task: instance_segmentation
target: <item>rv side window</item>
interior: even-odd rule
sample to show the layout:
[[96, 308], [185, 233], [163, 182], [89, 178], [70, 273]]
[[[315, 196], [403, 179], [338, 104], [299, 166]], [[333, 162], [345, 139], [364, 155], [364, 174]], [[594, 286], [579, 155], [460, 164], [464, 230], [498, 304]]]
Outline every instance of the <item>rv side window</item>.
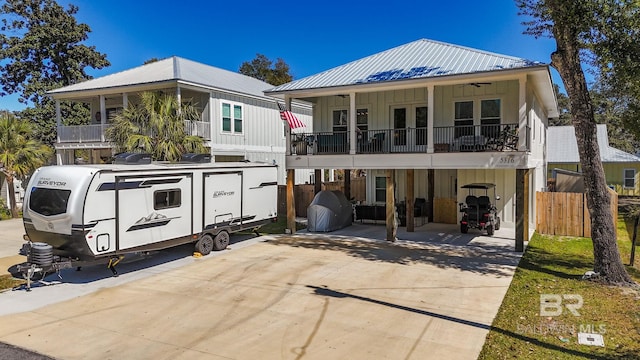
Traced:
[[71, 192], [70, 190], [39, 188], [33, 188], [31, 192], [29, 203], [29, 208], [35, 212], [46, 216], [57, 215], [65, 213], [67, 209], [67, 205]]
[[170, 190], [162, 190], [154, 192], [154, 209], [159, 210], [168, 208], [179, 207], [181, 204], [181, 193], [180, 189], [174, 189]]

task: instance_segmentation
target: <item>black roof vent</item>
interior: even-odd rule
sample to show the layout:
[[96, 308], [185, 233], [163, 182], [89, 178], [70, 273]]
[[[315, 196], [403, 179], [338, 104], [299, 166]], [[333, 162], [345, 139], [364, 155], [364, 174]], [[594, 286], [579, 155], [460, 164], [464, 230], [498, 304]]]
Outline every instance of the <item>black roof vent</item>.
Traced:
[[113, 163], [116, 164], [151, 164], [151, 154], [145, 153], [139, 153], [125, 152], [127, 153], [122, 153], [115, 155]]
[[181, 162], [200, 163], [210, 163], [212, 158], [210, 154], [185, 153], [187, 154], [183, 154], [181, 158]]

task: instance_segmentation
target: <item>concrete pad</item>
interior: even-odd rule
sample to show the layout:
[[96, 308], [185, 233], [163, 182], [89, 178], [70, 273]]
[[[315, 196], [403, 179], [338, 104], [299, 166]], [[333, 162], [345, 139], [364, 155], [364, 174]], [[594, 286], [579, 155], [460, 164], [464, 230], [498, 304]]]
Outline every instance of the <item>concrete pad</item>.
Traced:
[[[81, 296], [0, 317], [0, 340], [61, 359], [149, 358], [170, 359], [248, 359], [263, 358], [295, 359], [372, 358], [437, 359], [476, 359], [521, 255], [504, 249], [512, 244], [512, 239], [494, 238], [491, 243], [473, 243], [483, 237], [459, 238], [452, 232], [438, 234], [420, 236], [420, 241], [407, 239], [392, 243], [336, 234], [303, 234], [261, 237], [246, 246], [198, 259], [111, 287], [107, 286]], [[0, 310], [8, 305], [8, 298], [19, 298], [23, 302], [62, 296], [57, 289], [105, 285], [103, 278], [89, 283], [65, 284], [34, 289], [31, 293], [11, 292], [0, 294]], [[370, 231], [363, 226], [355, 230]]]
[[23, 244], [24, 243], [23, 236], [25, 232], [22, 219], [11, 219], [0, 221], [0, 275], [9, 275], [8, 269], [12, 266], [26, 261], [26, 257], [19, 255], [19, 251]]
[[24, 243], [23, 236], [25, 232], [22, 219], [11, 219], [0, 221], [0, 258], [18, 255], [20, 249]]

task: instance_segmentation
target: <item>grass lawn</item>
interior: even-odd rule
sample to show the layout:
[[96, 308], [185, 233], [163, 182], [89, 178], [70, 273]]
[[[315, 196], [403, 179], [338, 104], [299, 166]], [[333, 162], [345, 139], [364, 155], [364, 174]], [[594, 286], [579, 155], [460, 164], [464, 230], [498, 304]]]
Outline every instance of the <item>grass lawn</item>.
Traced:
[[[580, 279], [586, 271], [592, 270], [593, 262], [592, 241], [586, 238], [547, 236], [536, 234], [527, 247], [485, 342], [479, 359], [518, 359], [522, 358], [545, 359], [607, 358], [640, 359], [640, 291], [636, 290], [605, 286]], [[577, 295], [582, 296], [583, 304], [577, 311], [579, 316], [574, 315], [566, 306], [561, 307], [562, 313], [557, 316], [541, 316], [540, 298], [542, 294]], [[631, 246], [629, 231], [634, 226], [619, 218], [618, 225], [618, 241], [623, 263], [628, 264]], [[602, 333], [605, 347], [578, 344], [577, 332]], [[636, 282], [640, 282], [640, 271], [629, 265], [627, 269]], [[577, 304], [577, 299], [563, 299], [563, 305]], [[558, 312], [555, 307], [543, 308], [545, 312]], [[637, 267], [640, 263], [637, 253], [635, 263]]]
[[26, 282], [25, 281], [20, 279], [16, 279], [14, 278], [10, 275], [3, 275], [1, 276], [0, 277], [0, 291], [7, 289], [10, 289], [17, 286], [22, 284]]

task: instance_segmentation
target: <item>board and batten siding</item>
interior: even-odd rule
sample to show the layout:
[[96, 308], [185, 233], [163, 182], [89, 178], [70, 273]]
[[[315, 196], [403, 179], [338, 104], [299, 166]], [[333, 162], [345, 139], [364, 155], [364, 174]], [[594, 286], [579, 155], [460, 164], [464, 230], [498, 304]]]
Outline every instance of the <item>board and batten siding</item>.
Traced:
[[[222, 92], [212, 92], [210, 100], [211, 140], [209, 144], [213, 155], [219, 155], [244, 156], [247, 160], [274, 163], [278, 166], [278, 182], [281, 186], [286, 184], [285, 154], [286, 147], [285, 126], [280, 117], [279, 111], [274, 101], [230, 94]], [[242, 105], [242, 134], [222, 133], [222, 102]], [[311, 106], [307, 107], [298, 106], [294, 104], [293, 111], [298, 118], [306, 125], [310, 132], [312, 128]], [[309, 181], [313, 170], [297, 170], [296, 175], [296, 183], [304, 183]]]
[[453, 126], [454, 116], [454, 103], [457, 101], [474, 101], [474, 125], [480, 125], [480, 100], [501, 99], [501, 123], [506, 124], [518, 123], [518, 101], [519, 85], [517, 80], [512, 80], [508, 81], [499, 81], [481, 85], [477, 87], [470, 85], [463, 84], [447, 86], [436, 86], [434, 90], [434, 127], [447, 126]]
[[[501, 200], [492, 199], [492, 203], [494, 203], [498, 210], [498, 215], [501, 219], [502, 226], [509, 228], [515, 228], [516, 192], [516, 170], [512, 169], [495, 169], [491, 170], [475, 169], [457, 170], [458, 180], [457, 203], [464, 202], [468, 193], [468, 189], [460, 189], [460, 186], [470, 183], [492, 183], [496, 185], [496, 195], [500, 196]], [[533, 229], [535, 225], [533, 216], [530, 211], [530, 227]], [[536, 199], [533, 196], [529, 203], [531, 208]], [[458, 213], [458, 221], [461, 220], [462, 214]], [[489, 197], [493, 196], [492, 191], [489, 191]], [[532, 195], [536, 192], [531, 192]]]
[[[434, 86], [434, 126], [453, 126], [454, 112], [454, 101], [474, 100], [474, 111], [475, 125], [480, 125], [480, 109], [479, 100], [501, 98], [502, 110], [502, 123], [518, 123], [518, 98], [519, 86], [516, 80], [500, 81], [478, 87], [463, 84], [444, 86]], [[368, 126], [370, 130], [393, 128], [391, 109], [396, 106], [427, 106], [428, 93], [426, 87], [408, 89], [356, 94], [356, 108], [368, 108]], [[314, 109], [314, 131], [332, 131], [332, 115], [334, 110], [348, 110], [350, 105], [349, 96], [330, 96], [319, 98]], [[415, 127], [415, 119], [409, 114], [407, 127]]]

